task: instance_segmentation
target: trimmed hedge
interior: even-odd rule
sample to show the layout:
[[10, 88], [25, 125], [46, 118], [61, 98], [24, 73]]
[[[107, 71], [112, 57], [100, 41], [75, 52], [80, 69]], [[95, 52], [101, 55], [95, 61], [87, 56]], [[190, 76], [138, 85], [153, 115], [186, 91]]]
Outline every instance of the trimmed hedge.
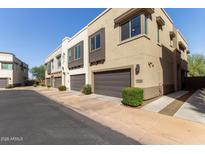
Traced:
[[60, 90], [58, 91], [66, 91], [67, 90], [66, 86], [61, 85], [58, 89]]
[[51, 88], [51, 85], [47, 85], [47, 88]]
[[82, 89], [82, 93], [85, 93], [83, 94], [88, 95], [92, 93], [92, 89], [91, 85], [87, 84], [83, 86]]
[[122, 102], [123, 104], [135, 107], [140, 106], [143, 102], [144, 97], [144, 93], [143, 89], [139, 88], [132, 87], [130, 88], [129, 86], [128, 88], [124, 88], [122, 91], [122, 98], [123, 98]]
[[37, 87], [39, 85], [35, 83], [35, 84], [32, 85], [35, 87]]

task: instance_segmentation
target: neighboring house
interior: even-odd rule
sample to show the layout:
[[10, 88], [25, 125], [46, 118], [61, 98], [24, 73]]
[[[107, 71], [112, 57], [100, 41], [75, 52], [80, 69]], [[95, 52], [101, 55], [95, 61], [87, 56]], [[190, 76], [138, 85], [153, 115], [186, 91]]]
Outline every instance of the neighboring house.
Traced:
[[0, 88], [4, 88], [8, 85], [20, 86], [25, 84], [28, 79], [28, 65], [23, 62], [17, 58], [16, 57], [14, 54], [6, 52], [0, 52]]
[[88, 83], [88, 40], [87, 27], [85, 27], [79, 32], [71, 38], [69, 39], [64, 39], [62, 44], [63, 48], [63, 50], [62, 52], [65, 57], [64, 68], [64, 74], [68, 76], [65, 77], [64, 83], [70, 90], [74, 90], [79, 91], [82, 89], [82, 86]]
[[[92, 85], [93, 92], [99, 94], [118, 97], [121, 97], [121, 90], [125, 87], [139, 87], [144, 89], [144, 98], [148, 99], [179, 90], [183, 88], [184, 78], [187, 72], [187, 62], [188, 46], [186, 41], [178, 30], [174, 26], [172, 21], [164, 10], [159, 8], [154, 9], [150, 8], [120, 9], [114, 8], [116, 9], [107, 9], [98, 16], [92, 21], [72, 39], [65, 39], [62, 44], [63, 52], [65, 59], [65, 65], [64, 69], [65, 79], [63, 83], [65, 85], [72, 89], [73, 85], [72, 82], [80, 85], [84, 83], [88, 83]], [[84, 46], [82, 54], [75, 45]], [[78, 74], [85, 74], [85, 77], [81, 76], [74, 76]], [[83, 58], [78, 58], [78, 51]], [[73, 88], [73, 90], [79, 90], [79, 88]], [[84, 40], [83, 45], [80, 41]]]
[[62, 86], [62, 52], [61, 45], [56, 49], [49, 55], [48, 56], [46, 59], [45, 64], [46, 68], [45, 75], [45, 79], [46, 85], [50, 85], [52, 87], [58, 88], [61, 84]]

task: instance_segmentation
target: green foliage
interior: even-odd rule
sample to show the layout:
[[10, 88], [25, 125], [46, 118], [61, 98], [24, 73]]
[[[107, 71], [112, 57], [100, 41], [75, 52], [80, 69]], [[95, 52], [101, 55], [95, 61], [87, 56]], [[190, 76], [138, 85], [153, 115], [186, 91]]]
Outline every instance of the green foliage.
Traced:
[[61, 85], [58, 89], [60, 90], [58, 91], [66, 91], [67, 90], [66, 86]]
[[86, 94], [87, 95], [91, 94], [92, 93], [92, 89], [91, 85], [87, 84], [83, 86], [82, 89], [82, 93]]
[[123, 104], [135, 107], [141, 105], [143, 101], [144, 97], [144, 93], [143, 89], [139, 88], [129, 87], [128, 88], [124, 88], [122, 91], [122, 95], [123, 99], [122, 102]]
[[47, 88], [50, 88], [51, 86], [52, 85], [47, 85]]
[[35, 83], [34, 82], [33, 86], [36, 87], [39, 85]]
[[10, 84], [9, 84], [4, 88], [9, 89], [14, 88], [14, 85]]
[[42, 82], [45, 78], [45, 66], [43, 65], [38, 66], [40, 67], [33, 67], [30, 72], [31, 72], [34, 77], [40, 82]]
[[192, 77], [197, 76], [205, 76], [205, 56], [201, 54], [193, 54], [189, 56], [188, 59], [188, 71], [189, 69], [188, 75]]

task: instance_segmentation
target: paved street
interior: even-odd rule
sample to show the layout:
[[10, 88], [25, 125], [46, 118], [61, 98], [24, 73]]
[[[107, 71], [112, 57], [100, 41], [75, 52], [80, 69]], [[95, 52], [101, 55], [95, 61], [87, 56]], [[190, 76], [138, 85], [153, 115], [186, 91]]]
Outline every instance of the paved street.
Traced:
[[134, 140], [123, 135], [89, 119], [69, 109], [64, 107], [45, 97], [33, 91], [27, 90], [13, 90], [9, 91], [0, 91], [0, 144], [140, 144]]

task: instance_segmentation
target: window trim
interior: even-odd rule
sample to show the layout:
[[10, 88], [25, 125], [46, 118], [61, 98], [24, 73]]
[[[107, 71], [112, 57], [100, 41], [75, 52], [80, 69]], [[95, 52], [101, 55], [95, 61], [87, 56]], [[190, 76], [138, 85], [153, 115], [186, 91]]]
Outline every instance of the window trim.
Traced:
[[[91, 36], [89, 40], [90, 46], [90, 53], [96, 51], [96, 50], [100, 50], [102, 47], [102, 37], [101, 36], [102, 36], [101, 32], [98, 32], [96, 33], [92, 36]], [[100, 46], [99, 48], [96, 48], [96, 36], [99, 35], [100, 35]], [[91, 39], [94, 38], [94, 42], [95, 42], [94, 47], [93, 51], [91, 48], [92, 46], [91, 43]]]

